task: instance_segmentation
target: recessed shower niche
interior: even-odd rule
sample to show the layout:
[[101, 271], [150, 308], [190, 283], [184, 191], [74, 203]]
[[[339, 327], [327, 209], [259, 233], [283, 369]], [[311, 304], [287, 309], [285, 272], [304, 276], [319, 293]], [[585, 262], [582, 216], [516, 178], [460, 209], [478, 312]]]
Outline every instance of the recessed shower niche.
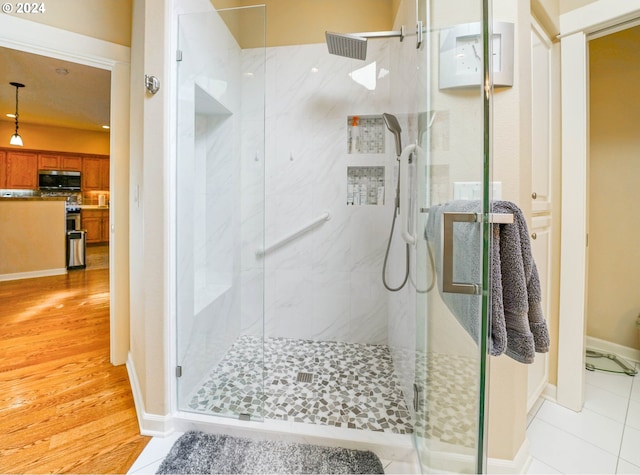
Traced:
[[385, 192], [385, 166], [351, 166], [347, 168], [347, 205], [383, 205]]
[[373, 116], [369, 115], [363, 116], [352, 115], [347, 117], [347, 149], [349, 154], [381, 154], [385, 152], [385, 126], [382, 116]]
[[193, 207], [195, 216], [193, 241], [194, 263], [194, 305], [196, 315], [232, 287], [233, 274], [233, 215], [230, 201], [233, 197], [232, 182], [233, 170], [232, 163], [233, 151], [230, 143], [225, 145], [232, 129], [232, 113], [200, 86], [196, 83], [194, 87], [195, 102]]

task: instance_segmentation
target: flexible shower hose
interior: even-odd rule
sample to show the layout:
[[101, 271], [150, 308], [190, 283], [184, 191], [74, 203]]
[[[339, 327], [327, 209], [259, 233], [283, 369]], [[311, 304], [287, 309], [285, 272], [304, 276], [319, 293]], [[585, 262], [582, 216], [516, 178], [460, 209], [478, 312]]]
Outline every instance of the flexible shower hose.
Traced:
[[386, 249], [382, 271], [382, 279], [384, 287], [391, 292], [395, 292], [400, 290], [405, 286], [409, 276], [410, 250], [408, 242], [405, 245], [405, 253], [406, 257], [405, 262], [405, 275], [403, 281], [399, 286], [394, 288], [389, 285], [386, 280], [386, 271], [389, 253], [393, 236], [396, 220], [399, 210], [400, 177], [400, 172], [398, 174], [395, 203], [390, 233]]
[[[400, 291], [406, 284], [410, 276], [410, 248], [408, 243], [405, 244], [405, 275], [401, 284], [397, 287], [393, 288], [387, 283], [386, 276], [386, 271], [389, 253], [393, 236], [396, 221], [399, 210], [400, 175], [398, 172], [398, 178], [396, 192], [396, 197], [390, 233], [386, 249], [382, 271], [382, 281], [385, 288], [392, 292]], [[427, 293], [433, 289], [435, 282], [434, 265], [434, 261], [431, 249], [429, 245], [427, 245], [427, 249], [431, 271], [431, 284], [424, 290], [418, 289], [416, 284], [411, 280], [414, 287], [418, 293]]]

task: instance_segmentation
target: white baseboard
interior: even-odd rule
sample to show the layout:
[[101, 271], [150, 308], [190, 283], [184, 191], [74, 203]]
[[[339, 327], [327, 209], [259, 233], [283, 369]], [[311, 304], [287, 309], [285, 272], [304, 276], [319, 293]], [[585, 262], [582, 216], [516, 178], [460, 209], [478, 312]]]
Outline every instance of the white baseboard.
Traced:
[[544, 398], [552, 401], [557, 402], [557, 386], [552, 384], [547, 384], [547, 385], [542, 395]]
[[173, 418], [169, 415], [164, 416], [146, 413], [144, 406], [144, 399], [141, 391], [139, 382], [133, 361], [129, 352], [126, 364], [128, 374], [131, 387], [138, 421], [141, 434], [146, 436], [159, 437], [165, 437], [169, 435], [174, 431], [173, 422]]
[[586, 347], [598, 351], [615, 354], [633, 362], [640, 362], [640, 350], [628, 347], [604, 340], [588, 336], [586, 338]]
[[525, 473], [526, 470], [531, 462], [531, 457], [529, 451], [529, 444], [527, 439], [525, 439], [515, 456], [512, 460], [488, 458], [487, 463], [487, 473], [492, 474], [514, 474]]
[[[426, 473], [468, 473], [471, 466], [475, 469], [475, 455], [470, 453], [456, 453], [461, 448], [453, 446], [451, 450], [447, 450], [446, 447], [427, 449], [429, 465], [426, 467]], [[506, 459], [501, 459], [488, 457], [486, 465], [486, 473], [498, 475], [524, 473], [530, 464], [531, 458], [529, 451], [529, 444], [526, 438], [515, 456], [512, 460]]]
[[56, 268], [54, 269], [48, 269], [37, 271], [24, 272], [8, 274], [0, 274], [0, 281], [5, 281], [16, 280], [59, 275], [63, 275], [67, 273], [67, 268]]

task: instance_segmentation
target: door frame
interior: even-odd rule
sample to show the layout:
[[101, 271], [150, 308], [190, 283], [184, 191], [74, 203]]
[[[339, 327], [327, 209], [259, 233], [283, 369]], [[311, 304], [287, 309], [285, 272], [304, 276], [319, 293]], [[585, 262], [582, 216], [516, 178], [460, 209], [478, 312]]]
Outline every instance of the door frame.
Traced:
[[[604, 31], [610, 32], [626, 28], [628, 23], [640, 18], [640, 0], [628, 0], [621, 2], [614, 0], [600, 0], [560, 16], [561, 45], [562, 137], [562, 195], [561, 256], [557, 396], [558, 403], [575, 411], [580, 411], [583, 405], [584, 371], [586, 336], [587, 255], [588, 219], [588, 189], [589, 134], [588, 41]], [[576, 246], [576, 242], [585, 244]]]
[[111, 71], [110, 114], [110, 265], [110, 362], [115, 365], [126, 364], [129, 348], [129, 186], [129, 120], [130, 56], [130, 48], [10, 15], [0, 15], [0, 46], [16, 50], [67, 61]]

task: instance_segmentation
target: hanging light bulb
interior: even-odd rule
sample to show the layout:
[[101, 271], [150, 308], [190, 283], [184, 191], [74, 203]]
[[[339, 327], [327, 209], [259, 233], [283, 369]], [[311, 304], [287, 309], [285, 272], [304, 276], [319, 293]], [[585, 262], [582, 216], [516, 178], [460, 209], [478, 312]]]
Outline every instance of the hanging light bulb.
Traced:
[[19, 124], [18, 123], [18, 92], [20, 87], [26, 87], [22, 84], [17, 82], [10, 82], [10, 85], [16, 87], [16, 99], [15, 122], [15, 133], [11, 137], [10, 141], [10, 145], [23, 146], [23, 142], [21, 137], [18, 133]]

